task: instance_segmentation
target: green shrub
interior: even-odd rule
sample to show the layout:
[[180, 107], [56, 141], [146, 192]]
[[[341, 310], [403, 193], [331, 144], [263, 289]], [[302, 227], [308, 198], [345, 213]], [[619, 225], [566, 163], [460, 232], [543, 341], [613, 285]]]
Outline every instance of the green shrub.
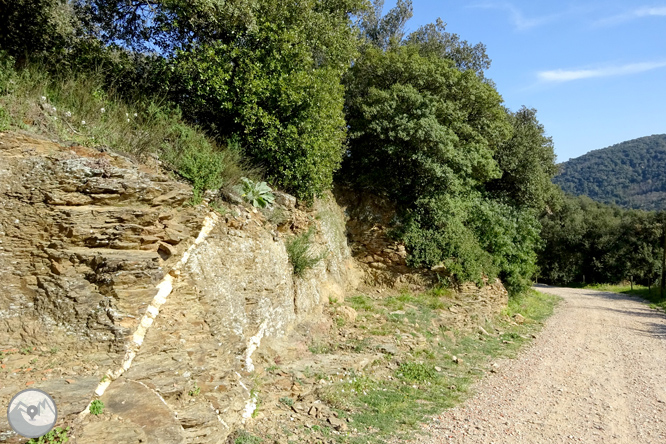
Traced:
[[47, 56], [60, 54], [73, 42], [78, 24], [72, 6], [73, 2], [58, 0], [5, 0], [0, 3], [0, 22], [5, 30], [0, 33], [0, 49], [8, 51], [13, 56], [20, 59], [29, 56]]
[[288, 397], [281, 397], [279, 400], [279, 401], [287, 406], [291, 407], [294, 403], [293, 399], [292, 399]]
[[286, 247], [289, 258], [294, 270], [294, 274], [299, 277], [303, 277], [304, 273], [309, 269], [313, 267], [327, 256], [325, 251], [318, 255], [313, 255], [310, 250], [314, 233], [314, 226], [312, 226], [305, 232], [296, 236], [291, 240], [287, 242]]
[[241, 179], [241, 183], [234, 188], [240, 194], [243, 199], [255, 207], [265, 208], [273, 203], [275, 198], [270, 187], [264, 182], [256, 182], [243, 176]]
[[61, 427], [56, 427], [44, 435], [38, 438], [33, 438], [26, 442], [29, 444], [57, 444], [69, 442], [69, 439], [67, 434], [71, 428], [62, 429]]
[[104, 403], [100, 400], [96, 400], [92, 401], [92, 402], [89, 409], [91, 414], [95, 415], [99, 415], [103, 413], [104, 407]]
[[5, 51], [0, 50], [0, 95], [7, 93], [14, 82], [15, 82], [14, 77], [16, 76], [16, 72], [14, 68], [14, 58], [12, 57]]
[[260, 444], [264, 442], [264, 440], [245, 431], [240, 431], [236, 436], [233, 442], [235, 444]]
[[201, 388], [199, 387], [197, 383], [195, 383], [193, 387], [188, 393], [190, 396], [194, 397], [198, 396], [201, 392]]
[[9, 113], [0, 105], [0, 131], [7, 131], [10, 127], [11, 120], [10, 119]]

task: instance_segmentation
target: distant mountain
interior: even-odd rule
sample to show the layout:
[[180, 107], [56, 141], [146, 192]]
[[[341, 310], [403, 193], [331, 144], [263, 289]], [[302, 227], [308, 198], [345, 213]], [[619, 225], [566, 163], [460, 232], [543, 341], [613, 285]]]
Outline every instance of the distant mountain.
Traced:
[[616, 204], [623, 207], [650, 210], [659, 210], [666, 209], [666, 134], [644, 137], [624, 142], [602, 149], [592, 151], [584, 155], [560, 164], [561, 172], [552, 180], [566, 192], [575, 195], [586, 195], [597, 201]]

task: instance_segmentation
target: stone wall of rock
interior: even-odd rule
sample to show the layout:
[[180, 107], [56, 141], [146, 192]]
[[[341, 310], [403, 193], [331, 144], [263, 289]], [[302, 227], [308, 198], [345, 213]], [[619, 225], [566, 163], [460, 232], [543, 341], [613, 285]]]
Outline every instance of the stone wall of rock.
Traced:
[[[289, 334], [301, 322], [322, 322], [322, 307], [331, 298], [340, 299], [358, 283], [357, 271], [346, 243], [344, 218], [331, 196], [318, 201], [313, 208], [296, 207], [294, 199], [284, 194], [275, 208], [284, 214], [274, 223], [258, 210], [239, 204], [224, 204], [223, 216], [216, 216], [206, 239], [194, 245], [210, 209], [205, 205], [191, 206], [191, 187], [122, 155], [80, 147], [66, 147], [23, 134], [4, 134], [0, 136], [0, 273], [5, 290], [0, 298], [0, 341], [11, 356], [12, 365], [22, 362], [18, 350], [31, 350], [24, 356], [39, 360], [56, 357], [46, 365], [1, 375], [0, 400], [6, 400], [27, 384], [50, 391], [60, 406], [63, 420], [70, 420], [87, 406], [79, 400], [100, 397], [108, 407], [109, 424], [99, 424], [99, 417], [80, 416], [78, 442], [120, 442], [119, 434], [130, 441], [150, 431], [148, 442], [221, 442], [232, 429], [252, 416], [255, 401], [251, 395], [254, 351]], [[313, 252], [326, 252], [325, 258], [301, 278], [293, 276], [285, 241], [315, 225]], [[167, 414], [157, 423], [139, 412], [148, 400], [159, 399]], [[174, 288], [159, 296], [165, 280]], [[0, 441], [8, 424], [0, 422]]]
[[202, 218], [202, 209], [182, 206], [190, 197], [189, 187], [154, 171], [149, 171], [120, 155], [79, 147], [65, 149], [47, 141], [15, 134], [2, 136], [0, 150], [0, 277], [5, 293], [0, 299], [0, 334], [5, 345], [40, 344], [56, 341], [84, 341], [87, 347], [112, 351], [122, 350], [125, 338], [133, 329], [156, 292], [155, 285], [164, 275], [173, 259], [186, 246], [193, 233], [197, 234]]
[[367, 285], [376, 286], [384, 286], [392, 288], [409, 287], [417, 289], [426, 288], [438, 282], [437, 274], [429, 270], [416, 270], [408, 267], [406, 262], [407, 254], [404, 244], [391, 238], [389, 229], [395, 224], [396, 212], [394, 205], [387, 199], [367, 193], [356, 193], [352, 190], [342, 187], [337, 187], [334, 191], [336, 200], [345, 213], [347, 219], [346, 230], [348, 241], [354, 258], [363, 272], [363, 280]]

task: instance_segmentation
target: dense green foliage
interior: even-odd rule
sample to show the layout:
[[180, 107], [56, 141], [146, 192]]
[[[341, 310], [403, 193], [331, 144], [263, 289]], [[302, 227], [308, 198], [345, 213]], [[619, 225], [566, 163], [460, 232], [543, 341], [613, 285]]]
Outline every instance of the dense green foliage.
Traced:
[[[201, 0], [192, 2], [170, 1], [133, 2], [131, 7], [122, 1], [104, 0], [79, 0], [78, 5], [85, 14], [87, 26], [96, 30], [99, 38], [108, 43], [119, 41], [142, 53], [158, 47], [166, 57], [152, 64], [152, 75], [161, 80], [161, 91], [181, 107], [189, 118], [201, 125], [217, 138], [224, 139], [235, 136], [255, 163], [262, 166], [269, 181], [308, 200], [331, 187], [333, 174], [340, 164], [346, 128], [342, 109], [344, 94], [340, 80], [358, 49], [350, 17], [361, 5], [360, 0], [310, 0], [296, 4], [274, 0], [224, 2]], [[152, 20], [143, 20], [147, 14]]]
[[446, 33], [441, 21], [404, 36], [404, 24], [411, 14], [411, 2], [398, 2], [397, 6], [383, 17], [371, 13], [361, 22], [366, 41], [359, 58], [346, 76], [347, 96], [345, 107], [349, 130], [349, 149], [344, 161], [341, 178], [359, 187], [387, 197], [397, 204], [400, 220], [394, 233], [408, 246], [410, 265], [421, 267], [444, 267], [454, 279], [480, 281], [484, 275], [491, 278], [499, 275], [513, 292], [523, 290], [536, 269], [536, 251], [540, 242], [537, 216], [553, 195], [552, 176], [555, 172], [553, 146], [536, 119], [535, 111], [524, 108], [514, 114], [502, 107], [502, 99], [491, 83], [483, 78], [483, 71], [489, 64], [483, 45], [472, 46], [455, 35]]
[[543, 227], [542, 235], [546, 245], [539, 259], [541, 270], [540, 276], [548, 282], [556, 284], [568, 284], [576, 282], [599, 283], [616, 283], [626, 279], [651, 285], [661, 276], [665, 215], [637, 210], [626, 210], [619, 207], [601, 204], [583, 196], [578, 198], [567, 197], [560, 208], [556, 212], [544, 215], [541, 220]]
[[580, 157], [567, 161], [561, 165], [562, 172], [554, 180], [565, 192], [575, 195], [586, 195], [595, 200], [624, 207], [648, 210], [661, 210], [666, 209], [666, 141], [666, 134], [650, 136], [628, 141], [599, 150], [592, 151]]
[[0, 35], [0, 48], [8, 52], [13, 57], [23, 63], [29, 56], [49, 54], [54, 55], [59, 55], [71, 45], [76, 33], [77, 21], [72, 9], [71, 3], [65, 0], [0, 0], [0, 22], [4, 28]]
[[500, 174], [498, 166], [493, 160], [494, 148], [509, 138], [510, 130], [499, 94], [490, 86], [484, 83], [471, 71], [459, 71], [450, 61], [437, 57], [422, 57], [414, 44], [392, 48], [386, 51], [370, 47], [351, 69], [348, 84], [347, 117], [350, 130], [350, 150], [346, 166], [348, 174], [357, 178], [374, 191], [387, 190], [392, 197], [402, 202], [412, 202], [421, 196], [442, 192], [449, 194], [463, 192]]
[[538, 211], [544, 210], [548, 205], [559, 198], [559, 191], [551, 180], [557, 171], [552, 140], [545, 136], [545, 129], [538, 121], [536, 117], [536, 110], [523, 107], [519, 111], [507, 113], [513, 128], [513, 134], [510, 139], [500, 144], [495, 152], [494, 157], [502, 172], [502, 176], [489, 182], [486, 187], [497, 198], [510, 203], [514, 206], [534, 209]]

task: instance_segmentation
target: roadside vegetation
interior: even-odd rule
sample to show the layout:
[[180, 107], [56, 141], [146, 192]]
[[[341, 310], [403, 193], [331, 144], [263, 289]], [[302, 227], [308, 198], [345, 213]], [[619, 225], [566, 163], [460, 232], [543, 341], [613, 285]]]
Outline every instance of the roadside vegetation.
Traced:
[[650, 302], [650, 306], [655, 309], [658, 308], [666, 311], [666, 297], [662, 297], [661, 292], [659, 287], [655, 286], [648, 287], [640, 285], [614, 284], [592, 284], [583, 286], [582, 288], [625, 294], [640, 297]]
[[[329, 382], [318, 393], [319, 398], [336, 411], [339, 419], [348, 423], [349, 430], [343, 433], [334, 431], [325, 423], [303, 429], [304, 436], [334, 438], [341, 443], [383, 443], [390, 437], [409, 437], [420, 430], [419, 425], [431, 416], [455, 405], [472, 395], [472, 384], [485, 374], [497, 371], [497, 359], [514, 357], [523, 345], [529, 342], [542, 327], [544, 320], [551, 314], [559, 298], [530, 290], [513, 297], [505, 311], [482, 326], [484, 330], [457, 331], [437, 322], [442, 313], [450, 313], [448, 308], [458, 303], [448, 290], [439, 289], [419, 294], [404, 293], [387, 297], [372, 297], [358, 294], [344, 302], [357, 311], [356, 327], [352, 330], [343, 321], [338, 327], [346, 328], [346, 341], [337, 343], [319, 344], [310, 350], [315, 353], [333, 353], [338, 349], [352, 354], [382, 351], [384, 358], [376, 361], [363, 372], [350, 371], [339, 377], [319, 376]], [[394, 349], [381, 345], [388, 340], [398, 345]], [[291, 400], [279, 399], [288, 408]], [[352, 339], [357, 333], [363, 336], [362, 340]]]

